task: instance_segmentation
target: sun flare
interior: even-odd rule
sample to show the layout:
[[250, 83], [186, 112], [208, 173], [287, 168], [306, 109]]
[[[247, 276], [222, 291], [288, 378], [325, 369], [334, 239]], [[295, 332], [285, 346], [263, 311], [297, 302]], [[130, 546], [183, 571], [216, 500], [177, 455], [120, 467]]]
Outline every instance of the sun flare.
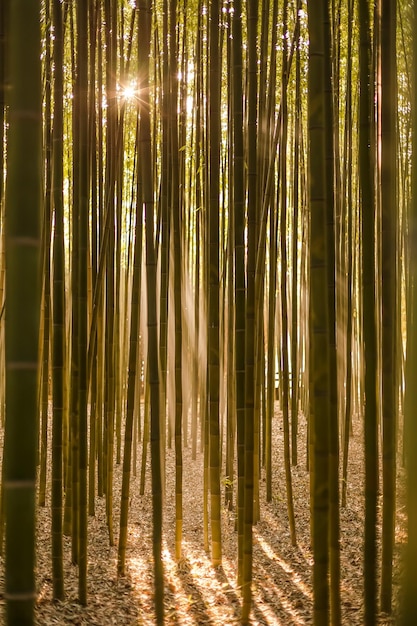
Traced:
[[123, 99], [128, 101], [132, 101], [137, 98], [138, 93], [137, 86], [134, 82], [129, 84], [121, 87], [120, 91], [120, 95]]

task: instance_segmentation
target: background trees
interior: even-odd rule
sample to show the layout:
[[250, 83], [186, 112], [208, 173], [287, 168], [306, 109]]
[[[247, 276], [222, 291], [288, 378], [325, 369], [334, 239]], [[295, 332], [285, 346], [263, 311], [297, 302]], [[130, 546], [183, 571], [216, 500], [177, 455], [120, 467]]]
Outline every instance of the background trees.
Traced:
[[[34, 173], [18, 206], [41, 196], [43, 283], [39, 389], [43, 388], [43, 420], [38, 445], [33, 431], [30, 446], [32, 461], [39, 446], [41, 506], [50, 489], [46, 458], [52, 445], [51, 491], [54, 598], [64, 598], [62, 531], [71, 535], [72, 560], [80, 570], [79, 600], [87, 603], [88, 512], [94, 516], [96, 498], [105, 497], [109, 544], [120, 541], [118, 571], [123, 574], [127, 536], [130, 471], [140, 450], [145, 488], [147, 450], [150, 446], [153, 506], [155, 601], [158, 624], [163, 622], [162, 522], [165, 508], [165, 454], [175, 438], [176, 559], [182, 555], [182, 453], [190, 438], [196, 463], [204, 463], [204, 542], [215, 567], [222, 563], [222, 483], [229, 508], [236, 508], [238, 579], [242, 589], [242, 622], [250, 621], [254, 526], [262, 516], [259, 482], [265, 476], [267, 500], [274, 494], [271, 457], [281, 452], [285, 464], [289, 528], [293, 545], [297, 543], [297, 513], [293, 507], [291, 463], [297, 465], [299, 413], [308, 419], [308, 457], [316, 623], [341, 622], [339, 546], [339, 444], [343, 444], [343, 504], [349, 502], [349, 438], [354, 416], [363, 417], [365, 472], [365, 622], [374, 623], [377, 610], [377, 567], [382, 564], [381, 608], [390, 611], [394, 533], [396, 458], [403, 433], [403, 408], [411, 437], [413, 368], [410, 345], [413, 314], [412, 184], [411, 14], [412, 2], [305, 2], [285, 0], [234, 2], [117, 2], [113, 0], [74, 2], [45, 0], [26, 17], [42, 45], [44, 176]], [[7, 210], [28, 166], [25, 151], [35, 155], [41, 143], [14, 150], [16, 104], [13, 90], [3, 109], [7, 159], [6, 236], [26, 239], [12, 230], [31, 222], [13, 211], [9, 229]], [[25, 50], [8, 4], [1, 2], [0, 31], [10, 33], [7, 54], [11, 86]], [[14, 260], [6, 258], [6, 374], [9, 339], [22, 326], [17, 313], [7, 313], [19, 281], [11, 280]], [[5, 473], [3, 482], [7, 512], [16, 443], [8, 413], [14, 406], [6, 397]], [[113, 472], [123, 453], [124, 471], [120, 525], [114, 514]], [[383, 478], [383, 558], [376, 550], [379, 473]], [[274, 432], [283, 424], [284, 450], [274, 449]], [[30, 106], [41, 108], [38, 83]], [[30, 99], [23, 80], [21, 97]], [[19, 308], [34, 312], [34, 303]], [[30, 71], [39, 80], [39, 66]]]

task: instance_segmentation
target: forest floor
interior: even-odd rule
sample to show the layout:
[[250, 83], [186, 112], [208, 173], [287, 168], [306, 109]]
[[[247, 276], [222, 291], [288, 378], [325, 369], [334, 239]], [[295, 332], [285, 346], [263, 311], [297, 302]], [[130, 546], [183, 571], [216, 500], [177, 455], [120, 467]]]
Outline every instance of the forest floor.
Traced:
[[[154, 625], [152, 549], [152, 511], [149, 470], [146, 479], [145, 496], [139, 496], [140, 467], [138, 462], [138, 477], [132, 477], [125, 576], [117, 578], [117, 545], [109, 546], [104, 498], [98, 498], [95, 517], [89, 517], [88, 604], [85, 608], [77, 602], [77, 567], [72, 565], [70, 539], [64, 538], [66, 600], [58, 602], [52, 602], [50, 522], [50, 506], [40, 508], [38, 515], [38, 557], [37, 572], [38, 594], [36, 613], [37, 623], [43, 626], [71, 624], [76, 625], [119, 626]], [[183, 490], [184, 511], [183, 530], [183, 556], [178, 564], [175, 560], [175, 501], [174, 490], [175, 460], [173, 450], [168, 450], [166, 465], [167, 474], [164, 519], [165, 616], [167, 624], [220, 626], [239, 623], [241, 600], [236, 580], [237, 544], [234, 514], [223, 506], [222, 513], [223, 562], [221, 567], [212, 568], [209, 555], [203, 550], [202, 454], [193, 462], [190, 449], [186, 447], [183, 454], [184, 471]], [[309, 481], [305, 458], [305, 419], [300, 417], [299, 463], [292, 471], [297, 539], [296, 548], [291, 545], [288, 521], [282, 441], [282, 417], [276, 413], [273, 428], [275, 454], [273, 460], [273, 497], [271, 503], [265, 503], [265, 481], [261, 480], [261, 519], [254, 528], [252, 625], [294, 625], [312, 624], [312, 554], [310, 544], [309, 506]], [[341, 571], [342, 623], [351, 626], [363, 624], [363, 528], [364, 515], [363, 492], [364, 479], [361, 426], [355, 421], [350, 445], [347, 506], [341, 510]], [[400, 553], [405, 540], [405, 511], [398, 506], [393, 585], [394, 616], [378, 615], [378, 625], [394, 624], [400, 583]], [[114, 472], [114, 527], [117, 541], [121, 480], [121, 465]], [[399, 469], [399, 486], [405, 481]], [[0, 584], [3, 588], [3, 561]], [[1, 593], [0, 604], [4, 603]]]

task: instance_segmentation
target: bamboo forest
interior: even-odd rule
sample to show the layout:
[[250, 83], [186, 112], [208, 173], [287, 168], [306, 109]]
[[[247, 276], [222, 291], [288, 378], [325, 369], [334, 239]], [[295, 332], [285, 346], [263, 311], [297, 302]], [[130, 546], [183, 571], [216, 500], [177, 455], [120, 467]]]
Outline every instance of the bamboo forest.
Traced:
[[0, 0], [0, 459], [0, 623], [10, 626], [107, 625], [387, 625], [417, 626], [417, 101], [417, 2], [410, 0]]

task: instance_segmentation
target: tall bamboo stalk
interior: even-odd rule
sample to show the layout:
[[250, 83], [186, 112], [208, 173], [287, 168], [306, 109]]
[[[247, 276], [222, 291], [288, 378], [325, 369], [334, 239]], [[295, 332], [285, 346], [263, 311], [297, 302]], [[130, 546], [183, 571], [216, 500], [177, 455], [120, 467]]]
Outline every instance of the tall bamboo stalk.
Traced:
[[63, 433], [65, 382], [65, 266], [64, 247], [63, 179], [63, 23], [62, 6], [60, 0], [53, 0], [54, 41], [53, 54], [55, 68], [54, 73], [54, 113], [53, 136], [54, 143], [53, 156], [53, 195], [54, 217], [53, 252], [53, 313], [52, 368], [52, 400], [53, 406], [52, 429], [52, 484], [51, 497], [52, 519], [52, 558], [53, 596], [57, 599], [64, 599], [63, 551]]
[[373, 93], [371, 76], [373, 71], [371, 53], [370, 16], [370, 7], [367, 0], [360, 0], [358, 8], [359, 30], [360, 91], [359, 114], [360, 127], [359, 146], [359, 179], [362, 209], [361, 214], [362, 240], [367, 244], [362, 246], [363, 297], [363, 328], [365, 365], [364, 388], [366, 398], [365, 409], [365, 526], [364, 553], [364, 576], [365, 622], [370, 625], [375, 623], [377, 578], [376, 529], [377, 513], [378, 473], [378, 403], [377, 354], [375, 270], [375, 233], [376, 203], [374, 183], [375, 177], [375, 155], [372, 151], [372, 140], [373, 135], [372, 120], [374, 116]]
[[312, 488], [312, 534], [314, 561], [313, 570], [314, 604], [314, 625], [329, 624], [329, 549], [328, 545], [329, 529], [329, 440], [330, 418], [330, 366], [329, 343], [329, 320], [327, 290], [328, 281], [326, 223], [327, 196], [326, 161], [327, 156], [326, 133], [326, 67], [324, 59], [325, 33], [325, 22], [327, 11], [327, 0], [308, 4], [309, 52], [309, 81], [308, 104], [309, 126], [310, 224], [310, 386], [310, 432], [313, 455], [310, 459]]
[[381, 0], [381, 25], [381, 159], [380, 163], [381, 181], [381, 262], [382, 360], [381, 381], [382, 385], [383, 477], [382, 552], [381, 587], [381, 609], [390, 613], [392, 604], [392, 583], [395, 518], [397, 411], [398, 386], [396, 301], [397, 279], [397, 260], [396, 256], [397, 234], [397, 195], [396, 180], [397, 159], [396, 70], [396, 10], [397, 4], [395, 0]]
[[[409, 219], [410, 266], [409, 270], [410, 292], [409, 296], [410, 306], [410, 314], [407, 322], [407, 345], [406, 394], [404, 422], [404, 430], [406, 438], [407, 491], [408, 537], [406, 552], [404, 590], [403, 613], [401, 624], [407, 626], [414, 624], [417, 618], [417, 581], [414, 575], [414, 569], [417, 556], [417, 484], [415, 478], [417, 470], [417, 457], [415, 453], [417, 442], [417, 422], [414, 418], [414, 413], [417, 400], [417, 387], [415, 383], [417, 372], [417, 329], [415, 315], [416, 310], [417, 252], [415, 244], [417, 233], [417, 104], [415, 98], [412, 102], [412, 126], [413, 130], [412, 141], [411, 190], [411, 201]], [[417, 71], [417, 38], [413, 37], [412, 58], [412, 87], [415, 94]], [[417, 25], [417, 5], [415, 2], [411, 21], [414, 33]]]
[[153, 505], [153, 537], [154, 581], [156, 623], [159, 625], [164, 623], [162, 541], [162, 496], [161, 451], [160, 395], [158, 355], [156, 291], [156, 257], [154, 233], [154, 193], [152, 173], [151, 131], [149, 109], [149, 64], [153, 7], [150, 0], [141, 0], [138, 7], [138, 32], [140, 36], [140, 43], [138, 47], [138, 63], [141, 70], [139, 74], [140, 80], [139, 90], [142, 95], [140, 101], [140, 112], [141, 118], [139, 136], [138, 156], [142, 163], [143, 189], [143, 203], [145, 215], [146, 237], [146, 268], [147, 302], [148, 353], [151, 423], [150, 435], [151, 443], [152, 491]]
[[219, 35], [220, 5], [218, 0], [213, 0], [210, 10], [209, 48], [210, 52], [208, 105], [209, 109], [209, 201], [208, 224], [208, 334], [209, 429], [210, 443], [209, 449], [210, 465], [210, 490], [212, 545], [212, 565], [220, 565], [222, 557], [221, 537], [220, 450], [220, 425], [219, 404], [220, 382], [219, 337], [219, 213], [220, 173], [220, 95], [221, 57]]
[[40, 1], [15, 1], [10, 6], [8, 49], [10, 83], [8, 94], [9, 116], [6, 197], [6, 290], [7, 294], [6, 329], [6, 401], [4, 491], [6, 518], [6, 575], [5, 588], [7, 625], [33, 625], [36, 592], [35, 575], [35, 504], [38, 415], [37, 402], [40, 289], [40, 237], [42, 185], [42, 137], [40, 39]]
[[244, 441], [244, 517], [243, 540], [242, 613], [241, 619], [244, 624], [248, 623], [252, 600], [253, 537], [252, 532], [254, 513], [254, 439], [255, 407], [255, 367], [256, 321], [255, 313], [257, 308], [255, 289], [255, 281], [257, 234], [257, 120], [257, 42], [258, 2], [249, 0], [246, 5], [248, 37], [248, 88], [247, 99], [248, 109], [247, 130], [248, 136], [247, 155], [247, 239], [246, 294], [245, 323], [246, 334], [245, 341], [245, 398]]
[[77, 90], [79, 113], [77, 130], [79, 134], [78, 187], [79, 201], [78, 205], [79, 215], [79, 250], [78, 277], [79, 285], [78, 302], [74, 304], [78, 307], [78, 364], [79, 368], [78, 385], [79, 433], [79, 552], [78, 556], [79, 564], [79, 600], [84, 606], [87, 602], [87, 489], [87, 458], [88, 454], [87, 435], [87, 399], [88, 391], [87, 368], [87, 350], [88, 346], [87, 327], [87, 278], [88, 256], [89, 202], [88, 137], [88, 6], [86, 2], [77, 5]]

